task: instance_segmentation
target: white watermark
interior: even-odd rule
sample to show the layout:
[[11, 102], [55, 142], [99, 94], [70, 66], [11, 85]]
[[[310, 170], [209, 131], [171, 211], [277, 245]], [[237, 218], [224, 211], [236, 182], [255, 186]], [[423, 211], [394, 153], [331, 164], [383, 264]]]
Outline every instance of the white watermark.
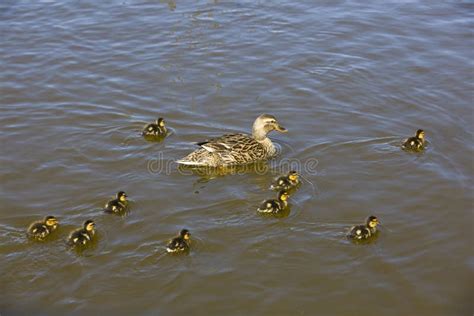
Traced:
[[147, 162], [147, 169], [150, 174], [162, 174], [169, 175], [176, 171], [183, 175], [192, 175], [194, 170], [204, 174], [209, 173], [216, 173], [243, 174], [251, 172], [259, 175], [263, 175], [269, 172], [274, 172], [284, 174], [294, 170], [300, 174], [311, 175], [317, 175], [319, 162], [316, 158], [310, 158], [304, 161], [294, 158], [283, 158], [280, 160], [274, 160], [267, 162], [262, 162], [244, 165], [229, 166], [223, 167], [212, 167], [206, 166], [192, 167], [188, 167], [180, 165], [173, 160], [164, 158], [162, 152], [159, 152], [157, 157], [149, 159]]

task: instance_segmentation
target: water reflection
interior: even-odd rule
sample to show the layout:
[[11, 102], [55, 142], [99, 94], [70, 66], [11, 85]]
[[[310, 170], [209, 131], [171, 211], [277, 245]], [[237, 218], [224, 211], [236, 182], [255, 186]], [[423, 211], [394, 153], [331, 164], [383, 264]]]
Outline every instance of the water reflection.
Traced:
[[214, 179], [221, 177], [232, 175], [244, 175], [250, 173], [254, 173], [259, 175], [263, 175], [269, 172], [270, 168], [267, 162], [259, 162], [251, 164], [231, 166], [211, 167], [193, 167], [181, 165], [178, 165], [178, 169], [181, 174], [189, 175], [193, 175], [197, 176], [201, 178], [200, 182], [207, 182]]
[[167, 1], [168, 6], [171, 11], [175, 11], [176, 7], [176, 1], [174, 0], [171, 0]]
[[158, 143], [163, 141], [167, 136], [168, 135], [160, 135], [156, 136], [148, 135], [143, 135], [143, 137], [146, 141], [150, 142], [154, 142]]

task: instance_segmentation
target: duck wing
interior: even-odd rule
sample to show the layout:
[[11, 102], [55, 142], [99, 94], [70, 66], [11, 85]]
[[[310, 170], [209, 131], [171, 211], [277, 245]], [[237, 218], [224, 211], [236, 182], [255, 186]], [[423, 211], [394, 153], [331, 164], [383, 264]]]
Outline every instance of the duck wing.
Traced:
[[220, 137], [210, 139], [204, 142], [199, 143], [198, 145], [209, 153], [216, 156], [222, 165], [244, 164], [267, 159], [267, 151], [260, 143], [251, 136], [246, 134], [227, 134]]
[[402, 147], [404, 149], [414, 150], [418, 150], [422, 149], [423, 145], [421, 141], [416, 137], [410, 137], [403, 142]]
[[251, 136], [246, 134], [237, 133], [235, 134], [228, 134], [218, 137], [209, 139], [203, 142], [197, 143], [201, 148], [191, 153], [187, 156], [177, 161], [177, 163], [193, 166], [219, 166], [245, 164], [267, 159], [268, 154], [266, 148]]
[[257, 142], [254, 138], [249, 135], [240, 133], [233, 134], [227, 134], [222, 136], [209, 139], [203, 142], [198, 143], [196, 144], [210, 152], [231, 151], [239, 152], [240, 151], [248, 150], [255, 147], [261, 147], [260, 143]]

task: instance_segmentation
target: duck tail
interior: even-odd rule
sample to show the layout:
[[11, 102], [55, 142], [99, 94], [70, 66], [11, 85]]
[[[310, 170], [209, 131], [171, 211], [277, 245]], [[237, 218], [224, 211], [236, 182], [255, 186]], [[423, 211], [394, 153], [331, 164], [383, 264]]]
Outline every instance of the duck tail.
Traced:
[[177, 164], [189, 166], [204, 166], [207, 165], [201, 162], [191, 161], [187, 159], [186, 160], [186, 156], [185, 158], [181, 159], [175, 161]]
[[208, 166], [210, 165], [209, 160], [209, 152], [203, 149], [198, 149], [185, 157], [176, 161], [176, 163], [183, 165], [192, 166]]

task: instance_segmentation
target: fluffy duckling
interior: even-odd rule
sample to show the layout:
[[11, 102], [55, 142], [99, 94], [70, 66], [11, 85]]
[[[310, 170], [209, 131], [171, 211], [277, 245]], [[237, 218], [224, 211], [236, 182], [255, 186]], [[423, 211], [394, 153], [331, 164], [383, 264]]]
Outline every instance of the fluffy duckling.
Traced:
[[95, 222], [92, 220], [89, 220], [85, 221], [82, 228], [79, 228], [71, 232], [68, 239], [68, 243], [72, 246], [86, 246], [91, 243], [93, 238], [95, 234]]
[[299, 180], [299, 174], [295, 171], [290, 171], [287, 175], [278, 177], [272, 184], [269, 189], [276, 190], [289, 190], [295, 188], [300, 183]]
[[182, 229], [179, 234], [179, 235], [170, 240], [168, 244], [166, 249], [168, 253], [179, 253], [187, 251], [189, 251], [190, 239], [191, 234], [190, 233], [187, 229]]
[[127, 196], [125, 192], [121, 191], [117, 193], [116, 198], [106, 203], [104, 210], [107, 213], [121, 214], [125, 212], [127, 210], [128, 204]]
[[289, 196], [288, 192], [284, 190], [280, 190], [278, 194], [277, 199], [271, 199], [263, 201], [260, 206], [257, 210], [259, 213], [270, 214], [268, 213], [276, 214], [280, 213], [285, 210], [288, 205], [287, 199], [288, 201]]
[[160, 136], [165, 136], [167, 133], [167, 129], [165, 125], [165, 122], [163, 118], [159, 118], [153, 123], [147, 124], [144, 128], [142, 134], [144, 136], [151, 136], [155, 137]]
[[366, 224], [358, 225], [351, 227], [347, 236], [349, 239], [358, 240], [364, 240], [369, 238], [375, 234], [377, 230], [376, 226], [380, 223], [379, 222], [376, 216], [369, 216], [366, 220]]
[[407, 150], [420, 151], [424, 149], [425, 141], [425, 133], [422, 129], [418, 129], [416, 133], [416, 136], [412, 137], [409, 138], [404, 141], [402, 145], [402, 148]]
[[47, 237], [55, 230], [57, 229], [58, 225], [59, 224], [57, 219], [53, 216], [46, 216], [43, 220], [37, 221], [32, 223], [29, 227], [27, 231], [27, 234], [29, 238], [40, 241], [44, 240]]

